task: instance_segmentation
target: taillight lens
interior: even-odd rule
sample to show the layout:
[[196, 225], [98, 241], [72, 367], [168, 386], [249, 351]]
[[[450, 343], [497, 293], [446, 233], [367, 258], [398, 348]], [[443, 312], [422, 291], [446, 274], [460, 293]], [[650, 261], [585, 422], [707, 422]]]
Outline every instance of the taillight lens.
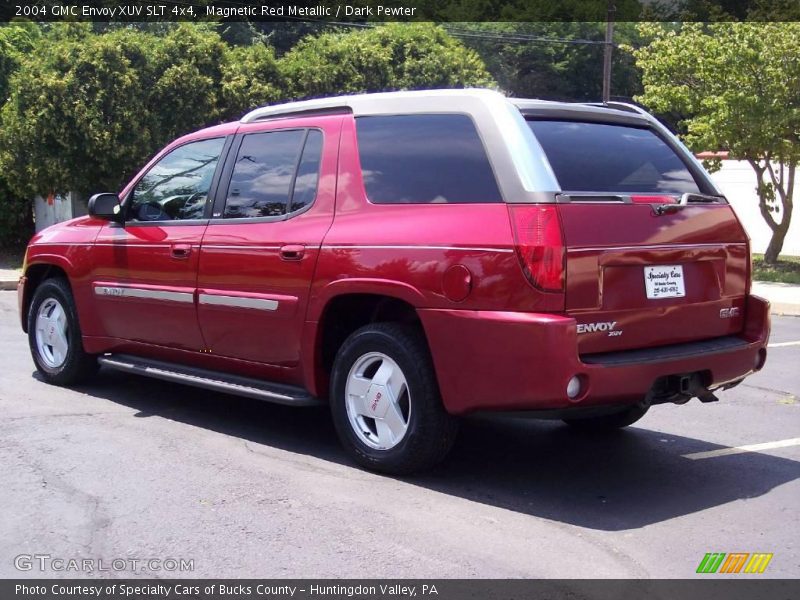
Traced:
[[552, 292], [564, 292], [565, 254], [564, 242], [557, 207], [553, 205], [510, 205], [509, 207], [515, 239], [516, 250], [526, 276], [535, 287], [543, 291]]

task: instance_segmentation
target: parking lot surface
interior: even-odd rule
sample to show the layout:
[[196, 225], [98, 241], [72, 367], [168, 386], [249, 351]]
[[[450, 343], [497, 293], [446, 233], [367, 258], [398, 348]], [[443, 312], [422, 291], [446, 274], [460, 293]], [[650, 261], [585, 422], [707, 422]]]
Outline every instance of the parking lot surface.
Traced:
[[634, 427], [603, 437], [577, 434], [559, 423], [495, 417], [465, 420], [456, 446], [445, 464], [422, 476], [398, 479], [369, 473], [352, 466], [339, 447], [326, 409], [293, 409], [103, 370], [93, 383], [72, 390], [49, 386], [36, 377], [24, 333], [19, 329], [15, 292], [0, 292], [0, 498], [0, 577], [79, 576], [83, 573], [16, 569], [15, 556], [31, 555], [111, 561], [176, 558], [194, 561], [190, 572], [167, 572], [138, 567], [100, 574], [118, 577], [551, 577], [691, 577], [707, 552], [766, 552], [774, 555], [763, 577], [799, 577], [800, 569], [800, 317], [775, 317], [767, 368], [733, 390], [721, 393], [719, 403], [656, 406]]

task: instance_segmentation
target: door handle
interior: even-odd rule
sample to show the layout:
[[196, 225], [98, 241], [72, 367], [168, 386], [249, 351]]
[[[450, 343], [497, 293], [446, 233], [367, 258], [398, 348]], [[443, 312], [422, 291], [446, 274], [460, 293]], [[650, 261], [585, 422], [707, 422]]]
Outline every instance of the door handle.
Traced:
[[294, 261], [301, 260], [304, 254], [305, 250], [305, 246], [300, 244], [289, 244], [281, 247], [280, 250], [280, 256], [282, 260], [290, 261]]
[[170, 251], [171, 257], [177, 259], [188, 259], [192, 251], [192, 247], [191, 244], [172, 244]]

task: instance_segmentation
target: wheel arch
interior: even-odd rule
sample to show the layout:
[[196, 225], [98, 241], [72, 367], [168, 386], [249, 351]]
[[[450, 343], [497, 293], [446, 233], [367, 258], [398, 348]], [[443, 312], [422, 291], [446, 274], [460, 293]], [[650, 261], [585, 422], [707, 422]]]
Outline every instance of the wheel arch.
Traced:
[[30, 305], [37, 288], [46, 280], [57, 277], [63, 278], [71, 288], [72, 286], [68, 274], [70, 265], [66, 261], [58, 260], [58, 257], [51, 257], [56, 260], [45, 262], [36, 262], [26, 266], [24, 273], [25, 282], [20, 299], [20, 317], [23, 331], [27, 334], [28, 328], [27, 317]]
[[305, 354], [305, 368], [307, 383], [314, 395], [323, 398], [327, 398], [331, 371], [336, 353], [348, 336], [361, 327], [370, 323], [383, 322], [399, 322], [412, 324], [419, 327], [427, 344], [422, 322], [417, 311], [417, 305], [412, 301], [420, 299], [421, 295], [410, 287], [400, 283], [397, 287], [381, 286], [367, 291], [360, 286], [337, 287], [338, 293], [328, 295], [325, 302], [321, 303], [314, 319], [306, 321], [306, 330], [304, 334], [304, 346], [309, 349]]

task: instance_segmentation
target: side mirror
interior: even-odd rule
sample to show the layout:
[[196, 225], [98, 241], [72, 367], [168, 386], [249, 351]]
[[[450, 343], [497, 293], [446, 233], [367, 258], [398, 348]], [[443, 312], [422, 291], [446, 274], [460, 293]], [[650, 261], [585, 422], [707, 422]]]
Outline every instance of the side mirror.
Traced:
[[99, 218], [117, 222], [122, 222], [122, 214], [120, 200], [117, 194], [111, 193], [99, 193], [92, 196], [88, 202], [88, 211], [90, 215]]

